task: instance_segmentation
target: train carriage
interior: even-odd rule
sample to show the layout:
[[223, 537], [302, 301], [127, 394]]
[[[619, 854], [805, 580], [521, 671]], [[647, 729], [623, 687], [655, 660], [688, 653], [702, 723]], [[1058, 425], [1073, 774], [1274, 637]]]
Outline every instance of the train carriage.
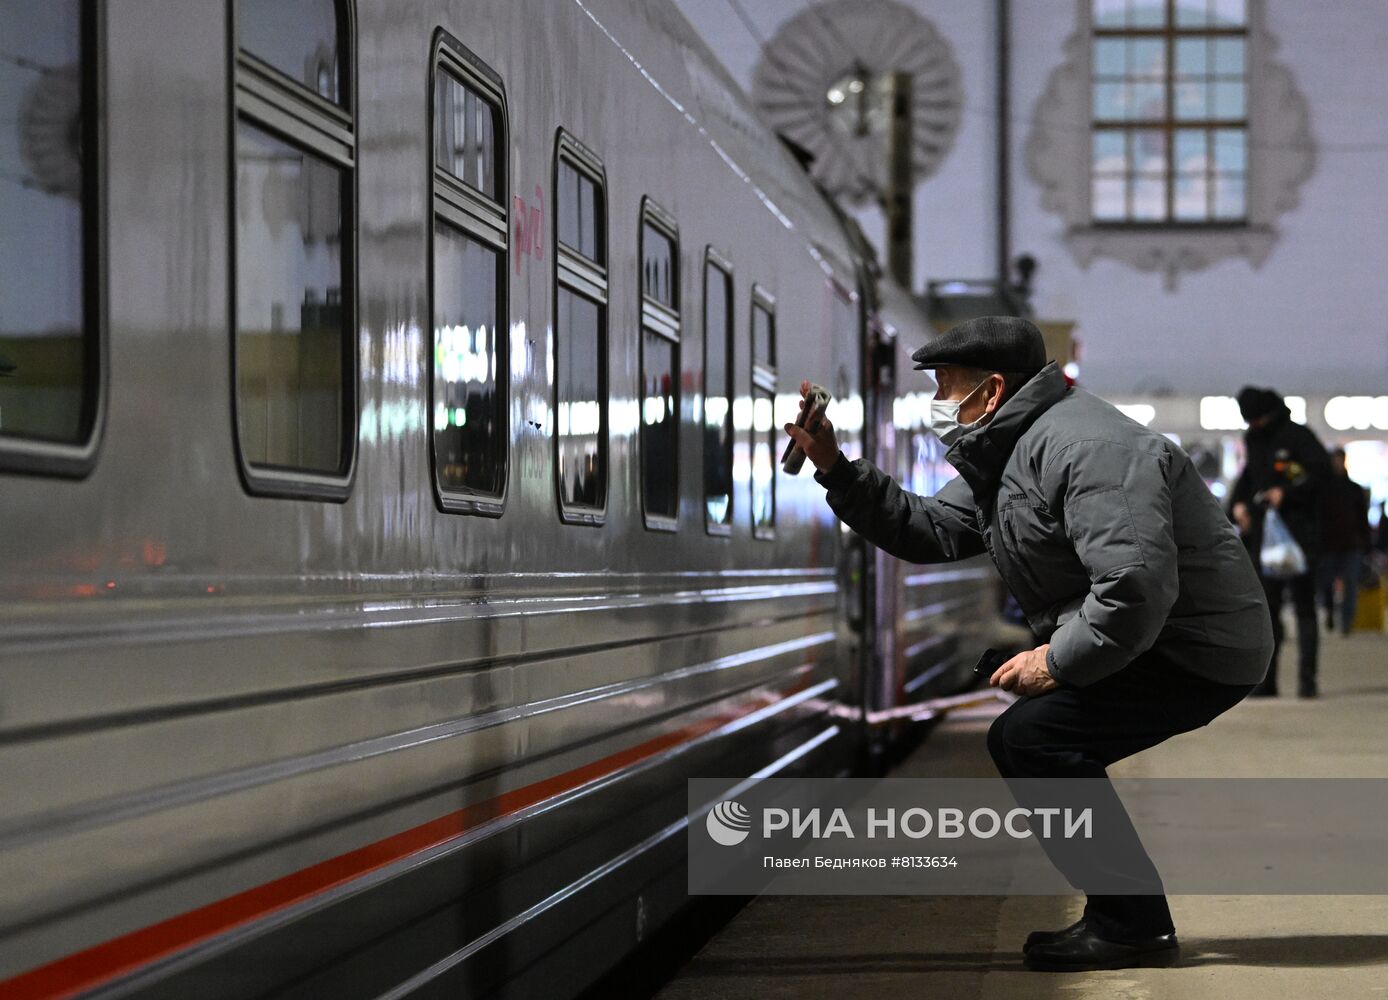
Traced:
[[900, 353], [930, 334], [908, 297], [882, 284], [861, 239], [767, 130], [672, 4], [619, 0], [145, 0], [129, 3], [61, 1], [0, 6], [5, 47], [19, 58], [2, 70], [1, 178], [0, 287], [0, 594], [0, 994], [7, 996], [573, 996], [685, 906], [685, 778], [850, 773], [884, 747], [853, 714], [961, 686], [960, 645], [991, 613], [993, 586], [977, 567], [900, 567], [836, 523], [808, 472], [789, 477], [777, 462], [803, 377], [827, 384], [844, 449], [928, 484], [940, 457], [919, 441], [921, 397], [896, 390]]

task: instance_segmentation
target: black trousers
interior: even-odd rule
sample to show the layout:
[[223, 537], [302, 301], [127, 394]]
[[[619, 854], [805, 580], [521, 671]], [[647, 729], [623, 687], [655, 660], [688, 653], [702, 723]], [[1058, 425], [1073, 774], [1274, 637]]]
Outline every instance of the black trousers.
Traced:
[[1314, 571], [1309, 572], [1284, 580], [1261, 577], [1272, 620], [1274, 643], [1274, 653], [1269, 671], [1259, 688], [1259, 694], [1276, 694], [1278, 689], [1277, 673], [1284, 636], [1284, 628], [1281, 615], [1285, 590], [1290, 589], [1293, 599], [1297, 633], [1299, 691], [1304, 694], [1317, 692], [1317, 676], [1319, 624], [1316, 614]]
[[[1085, 804], [1094, 810], [1094, 838], [1106, 837], [1099, 851], [1079, 843], [1040, 839], [1050, 859], [1076, 889], [1087, 892], [1101, 876], [1103, 885], [1132, 885], [1132, 894], [1088, 893], [1084, 915], [1100, 936], [1123, 942], [1174, 931], [1161, 880], [1108, 777], [1105, 767], [1180, 733], [1199, 728], [1243, 699], [1254, 686], [1218, 684], [1187, 672], [1166, 653], [1148, 650], [1119, 671], [1083, 688], [1065, 685], [1040, 696], [1020, 698], [996, 719], [988, 732], [988, 747], [999, 771], [1005, 779], [1070, 777], [1100, 780], [1082, 783]], [[1036, 791], [1033, 783], [1009, 783], [1019, 800]], [[1097, 862], [1110, 867], [1096, 873]]]

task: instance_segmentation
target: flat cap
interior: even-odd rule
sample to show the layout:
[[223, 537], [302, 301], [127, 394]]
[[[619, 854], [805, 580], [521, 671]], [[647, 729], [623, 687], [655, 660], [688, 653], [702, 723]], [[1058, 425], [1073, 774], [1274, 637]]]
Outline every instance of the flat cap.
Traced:
[[1001, 372], [1037, 372], [1047, 364], [1045, 341], [1037, 327], [1026, 319], [1008, 316], [986, 316], [969, 320], [956, 325], [912, 354], [916, 370], [948, 365], [956, 365]]

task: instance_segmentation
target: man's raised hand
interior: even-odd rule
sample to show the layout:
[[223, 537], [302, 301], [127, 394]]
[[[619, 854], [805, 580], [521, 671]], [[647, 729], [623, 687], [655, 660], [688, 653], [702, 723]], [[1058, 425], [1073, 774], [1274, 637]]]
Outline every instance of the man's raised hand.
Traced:
[[[840, 451], [840, 447], [835, 437], [832, 424], [825, 412], [812, 432], [793, 423], [787, 423], [783, 426], [787, 433], [804, 451], [807, 457], [820, 472], [826, 471], [834, 464]], [[801, 395], [799, 409], [803, 412], [811, 383], [808, 379], [802, 381], [800, 388]]]

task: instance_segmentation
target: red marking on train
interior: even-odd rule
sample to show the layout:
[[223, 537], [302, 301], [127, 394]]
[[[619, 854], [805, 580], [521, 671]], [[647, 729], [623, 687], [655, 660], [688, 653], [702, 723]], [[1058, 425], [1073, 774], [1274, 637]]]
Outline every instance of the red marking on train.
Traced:
[[544, 196], [542, 188], [537, 184], [534, 189], [536, 204], [530, 207], [519, 195], [513, 197], [514, 236], [515, 254], [515, 271], [519, 275], [522, 255], [528, 255], [537, 260], [544, 260]]
[[166, 542], [146, 538], [143, 542], [143, 560], [146, 566], [157, 567], [163, 566], [166, 560]]
[[760, 695], [737, 708], [714, 715], [574, 769], [513, 790], [275, 880], [64, 957], [0, 983], [0, 995], [9, 1000], [56, 1000], [79, 995], [230, 931], [307, 900], [398, 861], [454, 839], [484, 823], [515, 812], [612, 773], [778, 701], [806, 687], [811, 673], [806, 668], [798, 681], [775, 695]]

